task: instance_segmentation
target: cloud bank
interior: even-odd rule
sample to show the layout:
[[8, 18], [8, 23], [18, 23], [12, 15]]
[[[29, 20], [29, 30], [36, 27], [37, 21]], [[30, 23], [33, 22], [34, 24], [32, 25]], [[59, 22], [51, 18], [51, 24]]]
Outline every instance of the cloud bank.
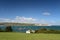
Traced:
[[38, 19], [25, 17], [16, 16], [16, 17], [12, 19], [4, 18], [0, 18], [0, 22], [7, 22], [18, 23], [37, 23], [44, 24], [55, 25], [60, 25], [60, 21], [57, 22], [53, 20], [49, 21], [42, 19]]
[[37, 19], [24, 17], [16, 16], [15, 18], [11, 19], [4, 18], [0, 18], [0, 22], [11, 22], [22, 23], [32, 23], [36, 22]]

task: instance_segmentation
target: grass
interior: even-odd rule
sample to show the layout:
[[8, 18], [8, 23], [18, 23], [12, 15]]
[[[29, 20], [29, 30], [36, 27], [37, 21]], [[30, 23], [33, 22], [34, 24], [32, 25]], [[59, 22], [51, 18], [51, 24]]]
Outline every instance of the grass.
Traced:
[[42, 33], [38, 34], [28, 34], [24, 33], [12, 32], [0, 32], [0, 40], [60, 40], [60, 34], [40, 34]]

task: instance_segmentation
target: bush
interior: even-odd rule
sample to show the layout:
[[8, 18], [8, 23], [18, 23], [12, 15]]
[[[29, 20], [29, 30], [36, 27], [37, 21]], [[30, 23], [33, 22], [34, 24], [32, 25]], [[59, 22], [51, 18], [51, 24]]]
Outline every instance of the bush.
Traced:
[[45, 28], [41, 28], [43, 29], [35, 30], [35, 33], [51, 33], [60, 34], [60, 31], [58, 30], [51, 30], [53, 29], [48, 30]]
[[35, 30], [35, 33], [44, 33], [48, 30], [46, 28], [42, 28], [38, 30]]

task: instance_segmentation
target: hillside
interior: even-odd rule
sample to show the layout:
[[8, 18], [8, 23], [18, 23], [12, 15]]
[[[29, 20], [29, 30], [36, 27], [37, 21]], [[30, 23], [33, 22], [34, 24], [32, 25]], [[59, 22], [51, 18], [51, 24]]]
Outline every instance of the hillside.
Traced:
[[0, 23], [0, 25], [12, 26], [35, 26], [35, 24], [27, 23]]

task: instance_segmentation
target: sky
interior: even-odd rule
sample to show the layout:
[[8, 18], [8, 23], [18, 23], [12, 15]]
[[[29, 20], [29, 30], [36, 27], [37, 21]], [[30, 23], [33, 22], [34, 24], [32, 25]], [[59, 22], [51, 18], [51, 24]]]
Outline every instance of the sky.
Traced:
[[13, 22], [26, 23], [35, 23], [48, 24], [60, 25], [60, 0], [0, 0], [0, 22]]

